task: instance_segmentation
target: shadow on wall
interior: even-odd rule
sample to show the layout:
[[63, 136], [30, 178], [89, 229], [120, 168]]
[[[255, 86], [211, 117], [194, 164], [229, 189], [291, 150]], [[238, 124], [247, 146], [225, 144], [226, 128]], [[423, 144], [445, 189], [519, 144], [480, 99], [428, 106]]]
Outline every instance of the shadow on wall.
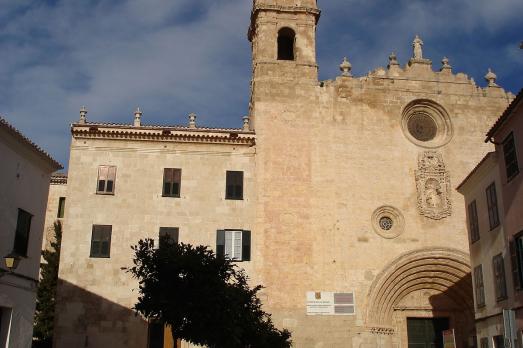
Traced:
[[466, 275], [458, 280], [444, 291], [429, 298], [429, 302], [434, 310], [434, 317], [444, 316], [448, 316], [450, 320], [449, 324], [449, 328], [455, 330], [456, 347], [473, 347], [473, 340], [475, 335], [474, 303], [473, 298], [472, 279], [471, 274], [467, 273]]
[[133, 310], [102, 297], [61, 279], [58, 282], [56, 313], [53, 347], [58, 348], [106, 347], [115, 348], [142, 348], [147, 346], [148, 324], [142, 317], [136, 316]]

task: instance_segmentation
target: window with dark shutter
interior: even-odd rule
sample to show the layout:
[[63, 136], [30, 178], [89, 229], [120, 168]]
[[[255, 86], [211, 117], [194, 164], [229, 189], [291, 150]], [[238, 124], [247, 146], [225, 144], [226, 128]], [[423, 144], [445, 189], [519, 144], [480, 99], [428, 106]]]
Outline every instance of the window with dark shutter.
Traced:
[[468, 205], [469, 221], [469, 225], [471, 242], [473, 243], [479, 240], [480, 239], [479, 230], [478, 218], [476, 204], [476, 200], [474, 200]]
[[181, 176], [181, 169], [177, 168], [164, 168], [163, 191], [162, 195], [165, 197], [173, 197], [180, 198]]
[[523, 289], [523, 231], [520, 231], [509, 244], [511, 254], [514, 285], [516, 289]]
[[177, 227], [160, 227], [159, 232], [159, 247], [161, 248], [166, 244], [164, 243], [174, 244], [178, 243], [179, 237], [179, 228]]
[[217, 239], [216, 254], [219, 256], [226, 257], [235, 261], [251, 261], [251, 232], [242, 230], [217, 230]]
[[90, 255], [91, 258], [110, 258], [110, 253], [111, 242], [112, 226], [110, 225], [93, 225], [92, 232], [91, 246]]
[[489, 348], [488, 341], [488, 337], [482, 337], [480, 340], [480, 348]]
[[226, 194], [225, 198], [232, 200], [243, 200], [243, 171], [226, 171]]
[[514, 284], [515, 289], [520, 289], [521, 287], [521, 281], [519, 267], [517, 251], [516, 246], [516, 239], [509, 241], [509, 247], [511, 263], [512, 276]]
[[480, 308], [485, 306], [485, 301], [484, 286], [483, 282], [482, 265], [480, 265], [474, 268], [474, 281], [475, 289], [476, 301], [476, 305], [479, 309]]
[[504, 262], [502, 255], [500, 254], [493, 257], [493, 269], [495, 284], [495, 288], [496, 300], [499, 301], [506, 299], [507, 297], [506, 281], [505, 277]]
[[97, 190], [97, 194], [114, 194], [115, 187], [116, 171], [116, 166], [99, 166], [98, 171]]
[[518, 162], [517, 159], [517, 155], [513, 133], [510, 133], [507, 137], [503, 142], [503, 151], [507, 178], [507, 182], [512, 180], [519, 172]]
[[62, 218], [64, 217], [65, 205], [66, 198], [64, 197], [60, 197], [59, 200], [57, 216], [57, 218]]
[[27, 256], [28, 247], [30, 232], [32, 216], [33, 215], [22, 209], [18, 209], [17, 225], [16, 227], [14, 244], [13, 249], [14, 253], [20, 256]]
[[493, 183], [488, 186], [486, 190], [487, 202], [488, 212], [489, 218], [490, 230], [494, 229], [496, 227], [500, 225], [497, 200], [495, 183]]

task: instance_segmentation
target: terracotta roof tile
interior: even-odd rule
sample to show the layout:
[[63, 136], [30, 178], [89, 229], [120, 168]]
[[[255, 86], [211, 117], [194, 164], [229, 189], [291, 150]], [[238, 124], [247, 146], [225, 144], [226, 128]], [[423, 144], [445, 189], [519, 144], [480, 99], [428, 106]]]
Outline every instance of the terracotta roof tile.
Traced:
[[64, 173], [56, 172], [51, 175], [51, 184], [67, 184], [67, 180], [68, 178], [67, 173]]

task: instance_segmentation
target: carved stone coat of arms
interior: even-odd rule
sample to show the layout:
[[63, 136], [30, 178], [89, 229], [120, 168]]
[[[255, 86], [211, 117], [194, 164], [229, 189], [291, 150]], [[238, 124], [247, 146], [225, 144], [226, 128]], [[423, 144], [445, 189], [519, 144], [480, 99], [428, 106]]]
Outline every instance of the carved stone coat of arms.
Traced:
[[450, 193], [451, 193], [449, 172], [447, 171], [441, 154], [435, 151], [425, 151], [419, 155], [418, 162], [418, 169], [415, 173], [415, 177], [418, 197], [418, 207], [420, 214], [428, 218], [439, 220], [451, 215], [451, 204]]

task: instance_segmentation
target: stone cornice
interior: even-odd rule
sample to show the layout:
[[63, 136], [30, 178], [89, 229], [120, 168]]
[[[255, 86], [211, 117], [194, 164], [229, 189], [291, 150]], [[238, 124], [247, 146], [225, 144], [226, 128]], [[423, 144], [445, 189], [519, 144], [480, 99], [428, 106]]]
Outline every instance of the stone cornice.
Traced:
[[198, 128], [190, 129], [186, 127], [169, 127], [153, 126], [135, 127], [128, 125], [117, 125], [89, 123], [85, 124], [72, 124], [71, 131], [74, 138], [111, 139], [118, 140], [158, 141], [192, 143], [208, 143], [227, 144], [255, 146], [255, 136], [254, 132], [246, 132], [240, 129], [220, 129]]

